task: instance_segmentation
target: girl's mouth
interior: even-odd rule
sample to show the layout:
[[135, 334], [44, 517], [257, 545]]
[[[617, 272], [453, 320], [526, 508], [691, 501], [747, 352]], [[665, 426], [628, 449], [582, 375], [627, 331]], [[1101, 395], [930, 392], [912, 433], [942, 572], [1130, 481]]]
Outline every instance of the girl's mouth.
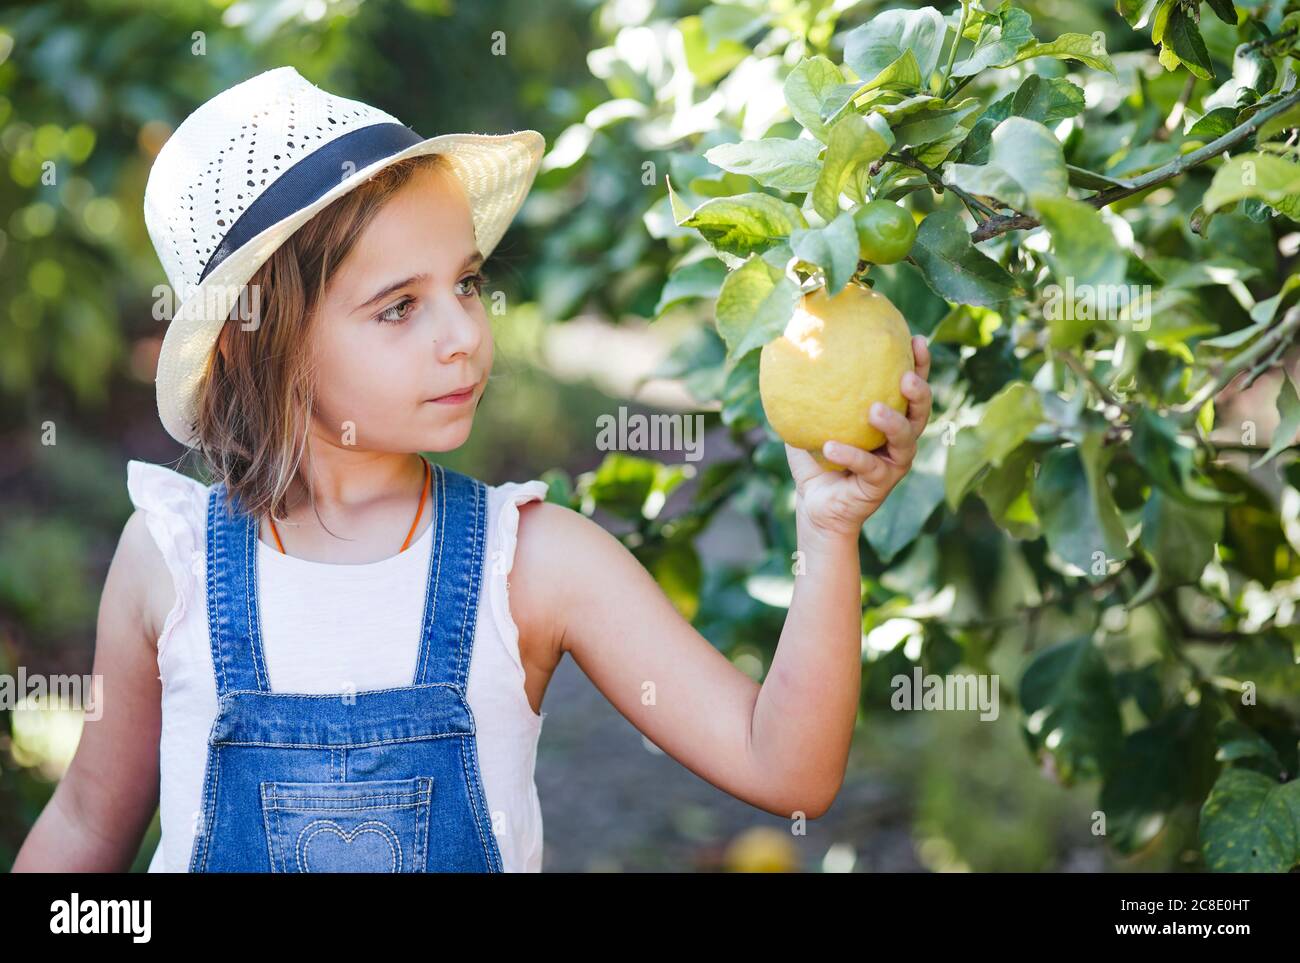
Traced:
[[472, 399], [474, 391], [473, 385], [461, 391], [436, 398], [426, 400], [435, 403], [455, 405], [464, 403]]

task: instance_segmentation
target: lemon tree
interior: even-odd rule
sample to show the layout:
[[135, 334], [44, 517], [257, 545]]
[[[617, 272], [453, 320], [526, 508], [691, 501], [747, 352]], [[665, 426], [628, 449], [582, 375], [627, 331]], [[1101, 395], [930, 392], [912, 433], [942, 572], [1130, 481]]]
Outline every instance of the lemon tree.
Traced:
[[[638, 272], [615, 308], [652, 317], [686, 314], [697, 320], [658, 374], [681, 379], [742, 454], [710, 463], [685, 510], [659, 518], [663, 465], [621, 454], [575, 483], [557, 477], [555, 497], [594, 507], [606, 497], [646, 505], [628, 542], [689, 606], [696, 623], [723, 651], [753, 652], [754, 639], [777, 639], [795, 543], [783, 433], [813, 419], [823, 393], [861, 388], [852, 360], [832, 375], [782, 350], [789, 326], [814, 288], [830, 299], [863, 284], [883, 296], [931, 346], [935, 412], [911, 472], [863, 527], [863, 632], [899, 640], [864, 649], [863, 708], [888, 713], [891, 678], [917, 670], [942, 673], [1016, 666], [1003, 695], [1017, 704], [1031, 764], [1063, 783], [1095, 786], [1109, 846], [1120, 854], [1193, 847], [1209, 869], [1287, 869], [1300, 864], [1300, 809], [1293, 805], [1300, 768], [1300, 632], [1294, 612], [1300, 581], [1300, 395], [1283, 365], [1300, 329], [1300, 48], [1297, 4], [1132, 0], [1061, 5], [983, 0], [937, 8], [795, 0], [737, 0], [678, 16], [606, 6], [609, 42], [588, 59], [610, 96], [566, 133], [584, 143], [566, 176], [621, 170], [606, 210], [616, 225], [590, 281], [591, 297], [611, 298], [600, 268]], [[765, 549], [743, 572], [702, 567], [692, 541], [722, 506], [752, 516]], [[761, 392], [764, 357], [790, 365], [775, 406]], [[640, 248], [626, 234], [632, 210], [652, 243]], [[831, 325], [821, 333], [838, 350], [858, 350]]]

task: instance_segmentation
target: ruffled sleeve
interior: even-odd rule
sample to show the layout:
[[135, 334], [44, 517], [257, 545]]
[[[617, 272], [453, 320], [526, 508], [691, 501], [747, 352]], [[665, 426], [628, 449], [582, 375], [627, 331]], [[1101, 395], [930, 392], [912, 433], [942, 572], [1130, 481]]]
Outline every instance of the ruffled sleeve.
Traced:
[[207, 487], [196, 480], [164, 466], [138, 460], [129, 460], [127, 468], [127, 487], [132, 504], [145, 513], [147, 527], [159, 549], [171, 574], [175, 591], [175, 601], [166, 619], [157, 644], [160, 664], [172, 631], [203, 588], [202, 565], [204, 558]]
[[[548, 490], [547, 483], [538, 479], [525, 482], [508, 482], [492, 488], [495, 516], [492, 520], [492, 531], [485, 576], [490, 582], [489, 594], [494, 623], [512, 661], [518, 669], [521, 683], [525, 676], [519, 646], [519, 631], [510, 611], [508, 594], [509, 576], [514, 564], [521, 504], [536, 500], [545, 500]], [[529, 715], [535, 715], [529, 705]]]

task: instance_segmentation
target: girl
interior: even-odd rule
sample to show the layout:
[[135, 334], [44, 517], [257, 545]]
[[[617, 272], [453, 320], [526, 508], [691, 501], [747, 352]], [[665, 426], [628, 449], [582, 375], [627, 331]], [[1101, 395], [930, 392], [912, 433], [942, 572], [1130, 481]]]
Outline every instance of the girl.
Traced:
[[888, 442], [875, 452], [827, 447], [851, 471], [823, 472], [808, 453], [787, 446], [804, 567], [767, 680], [757, 685], [696, 632], [620, 542], [583, 515], [546, 501], [541, 480], [489, 486], [421, 456], [464, 444], [492, 370], [493, 336], [482, 300], [483, 264], [521, 204], [542, 156], [540, 134], [444, 135], [424, 141], [381, 110], [319, 90], [286, 66], [226, 90], [186, 119], [157, 156], [146, 192], [146, 222], [175, 290], [191, 290], [166, 331], [157, 382], [160, 416], [171, 435], [202, 453], [216, 481], [207, 486], [161, 465], [130, 461], [127, 482], [134, 505], [108, 573], [100, 610], [94, 672], [104, 678], [103, 718], [85, 728], [75, 758], [18, 854], [15, 870], [122, 870], [130, 866], [159, 801], [163, 834], [150, 871], [540, 871], [543, 833], [533, 771], [547, 681], [566, 652], [646, 738], [704, 779], [759, 808], [788, 817], [823, 815], [841, 786], [857, 710], [860, 676], [859, 529], [909, 467], [931, 407], [925, 339], [912, 339], [917, 371], [901, 380], [910, 410], [871, 413]]

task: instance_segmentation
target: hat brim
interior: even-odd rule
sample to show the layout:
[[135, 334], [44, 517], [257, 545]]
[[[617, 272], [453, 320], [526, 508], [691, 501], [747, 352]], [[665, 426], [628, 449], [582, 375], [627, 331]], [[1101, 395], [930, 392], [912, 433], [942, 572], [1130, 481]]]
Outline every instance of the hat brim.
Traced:
[[196, 447], [197, 390], [215, 342], [251, 277], [285, 240], [320, 211], [386, 167], [407, 158], [438, 153], [447, 155], [468, 196], [478, 246], [485, 259], [489, 257], [522, 205], [538, 173], [545, 148], [544, 138], [535, 130], [527, 130], [504, 134], [445, 134], [426, 139], [356, 171], [319, 198], [262, 231], [219, 263], [181, 304], [167, 328], [161, 346], [156, 376], [156, 393], [159, 416], [168, 434], [187, 447]]

